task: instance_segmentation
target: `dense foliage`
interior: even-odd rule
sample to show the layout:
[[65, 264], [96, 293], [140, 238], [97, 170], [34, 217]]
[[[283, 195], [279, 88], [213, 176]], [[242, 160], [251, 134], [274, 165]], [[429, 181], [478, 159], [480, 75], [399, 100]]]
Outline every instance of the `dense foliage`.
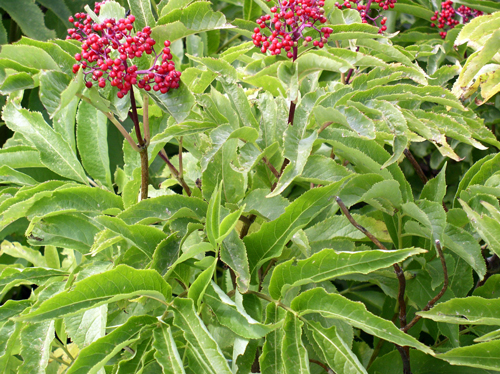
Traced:
[[0, 128], [0, 373], [127, 373], [296, 374], [321, 373], [420, 374], [427, 373], [484, 374], [500, 371], [500, 148], [496, 127], [500, 118], [500, 2], [476, 0], [361, 0], [338, 2], [331, 0], [211, 0], [135, 0], [89, 4], [84, 1], [20, 0], [0, 2], [0, 88], [3, 119]]

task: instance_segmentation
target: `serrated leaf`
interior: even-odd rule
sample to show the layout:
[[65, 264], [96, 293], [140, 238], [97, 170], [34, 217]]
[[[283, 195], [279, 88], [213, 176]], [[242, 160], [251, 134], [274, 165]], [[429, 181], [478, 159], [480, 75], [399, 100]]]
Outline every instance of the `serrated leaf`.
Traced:
[[49, 362], [49, 356], [51, 344], [55, 336], [54, 320], [25, 325], [21, 331], [21, 355], [24, 361], [18, 370], [18, 374], [45, 374], [45, 370]]
[[155, 27], [156, 22], [151, 9], [151, 4], [150, 0], [146, 0], [132, 1], [129, 0], [128, 2], [131, 13], [136, 17], [135, 26], [137, 30], [142, 30], [146, 26]]
[[[283, 362], [285, 358], [282, 355], [282, 351], [283, 329], [277, 329], [267, 334], [262, 350], [262, 354], [259, 357], [260, 370], [262, 374], [284, 374], [284, 364]], [[266, 317], [265, 324], [274, 324], [278, 323], [284, 319], [286, 312], [277, 305], [273, 303], [269, 303], [266, 308]]]
[[83, 311], [116, 301], [135, 297], [136, 296], [145, 296], [157, 299], [163, 301], [169, 301], [171, 297], [171, 288], [159, 274], [153, 270], [137, 270], [125, 265], [119, 265], [114, 269], [88, 277], [77, 283], [70, 289], [60, 293], [45, 301], [33, 312], [18, 318], [24, 321], [37, 322], [76, 314]]
[[116, 217], [100, 216], [95, 219], [98, 222], [125, 239], [144, 253], [149, 260], [152, 260], [154, 251], [156, 247], [162, 240], [166, 239], [168, 235], [156, 227], [138, 224], [128, 225], [122, 220]]
[[102, 305], [102, 306], [91, 309], [75, 315], [64, 318], [64, 323], [67, 333], [75, 344], [81, 349], [85, 348], [100, 338], [106, 336], [106, 326], [108, 309], [107, 305]]
[[158, 362], [162, 366], [164, 374], [185, 374], [184, 367], [172, 334], [171, 327], [161, 323], [160, 327], [153, 330], [153, 334], [154, 338], [153, 345], [156, 351], [154, 355]]
[[337, 252], [332, 249], [324, 249], [308, 258], [303, 260], [298, 260], [293, 259], [278, 265], [273, 270], [269, 286], [269, 290], [270, 294], [274, 299], [278, 299], [287, 292], [290, 288], [310, 283], [318, 283], [338, 276], [355, 273], [367, 274], [376, 270], [388, 267], [409, 257], [415, 255], [426, 252], [419, 248], [409, 248], [407, 249], [385, 251], [379, 250], [374, 250], [354, 252]]
[[367, 373], [365, 369], [359, 360], [349, 347], [348, 345], [337, 332], [335, 326], [326, 329], [318, 323], [312, 321], [308, 322], [307, 327], [311, 332], [319, 348], [322, 352], [329, 367], [337, 373], [340, 374], [350, 374], [352, 373], [363, 374]]
[[211, 264], [204, 270], [199, 274], [195, 280], [191, 285], [188, 291], [188, 298], [192, 299], [195, 303], [197, 308], [199, 308], [206, 290], [209, 285], [210, 280], [213, 276], [216, 268], [217, 259], [212, 257], [206, 257], [207, 262], [211, 260]]
[[5, 268], [0, 275], [0, 295], [2, 296], [13, 287], [21, 285], [33, 285], [31, 284], [41, 285], [54, 277], [64, 276], [68, 274], [66, 271], [56, 270], [57, 269], [34, 268], [17, 269], [11, 268]]
[[219, 238], [220, 232], [220, 224], [221, 202], [221, 186], [219, 183], [216, 187], [209, 202], [207, 211], [206, 224], [206, 233], [209, 240], [213, 247], [216, 248], [217, 246], [217, 238]]
[[496, 340], [494, 341], [481, 343], [464, 347], [455, 348], [443, 354], [436, 355], [436, 357], [446, 361], [453, 365], [463, 365], [497, 371], [500, 366], [500, 340]]
[[284, 365], [284, 372], [287, 374], [306, 374], [310, 373], [309, 366], [309, 360], [307, 351], [302, 341], [302, 326], [305, 324], [288, 311], [283, 326], [284, 333], [282, 345], [282, 350]]
[[273, 324], [267, 325], [259, 323], [258, 321], [254, 319], [239, 305], [233, 301], [225, 294], [223, 290], [212, 281], [204, 296], [204, 302], [211, 308], [219, 322], [241, 337], [248, 339], [259, 339], [276, 329], [280, 325]]
[[470, 208], [468, 204], [460, 199], [458, 200], [467, 214], [472, 225], [481, 237], [487, 243], [489, 248], [498, 255], [500, 255], [500, 222], [486, 215], [481, 215]]
[[417, 314], [425, 318], [431, 319], [438, 322], [444, 322], [454, 324], [464, 324], [491, 325], [493, 326], [500, 325], [500, 299], [486, 299], [476, 296], [470, 296], [466, 298], [456, 298], [438, 304], [428, 311], [422, 312], [417, 312]]
[[121, 351], [126, 346], [139, 339], [140, 331], [146, 326], [157, 322], [157, 318], [150, 316], [143, 315], [143, 316], [131, 316], [126, 323], [117, 328], [107, 335], [99, 339], [89, 346], [81, 350], [78, 356], [67, 372], [69, 374], [97, 374], [111, 358]]
[[446, 183], [446, 168], [447, 164], [445, 164], [437, 176], [427, 182], [422, 190], [420, 197], [422, 199], [426, 199], [430, 201], [438, 202], [442, 202], [446, 193], [447, 186]]
[[110, 165], [107, 134], [107, 117], [92, 105], [82, 100], [79, 106], [77, 117], [77, 129], [76, 134], [78, 150], [84, 167], [90, 176], [111, 190], [112, 188]]
[[248, 254], [251, 277], [255, 280], [258, 269], [261, 265], [270, 259], [280, 255], [284, 246], [293, 235], [297, 231], [307, 224], [324, 209], [328, 206], [331, 199], [340, 189], [344, 180], [342, 180], [325, 187], [315, 188], [303, 194], [285, 209], [285, 212], [274, 221], [264, 223], [258, 232], [249, 235], [244, 238], [244, 242], [247, 248], [253, 248]]
[[20, 133], [29, 138], [31, 143], [37, 148], [40, 153], [40, 160], [47, 168], [64, 177], [84, 183], [88, 183], [84, 170], [68, 144], [64, 141], [62, 137], [53, 130], [43, 119], [42, 115], [37, 112], [31, 112], [25, 109], [18, 108], [10, 103], [4, 107], [3, 117], [8, 127], [12, 130]]
[[24, 246], [19, 243], [15, 242], [9, 242], [5, 240], [0, 244], [0, 256], [5, 253], [10, 256], [18, 258], [22, 258], [31, 263], [36, 267], [46, 267], [47, 263], [44, 257], [40, 251]]
[[40, 40], [45, 40], [55, 38], [56, 35], [54, 31], [47, 28], [44, 23], [44, 15], [39, 7], [35, 3], [28, 0], [21, 0], [13, 2], [11, 1], [4, 2], [0, 5], [19, 26], [25, 35]]
[[364, 304], [352, 301], [338, 294], [329, 294], [323, 289], [317, 288], [301, 294], [292, 301], [291, 308], [301, 316], [312, 313], [320, 313], [325, 316], [332, 318], [337, 318], [345, 321], [353, 326], [361, 329], [370, 334], [402, 346], [410, 346], [429, 354], [434, 355], [432, 350], [412, 337], [399, 330], [393, 323], [368, 312]]
[[173, 303], [174, 317], [174, 323], [183, 333], [186, 340], [192, 347], [191, 351], [198, 365], [204, 369], [207, 374], [231, 374], [231, 371], [223, 354], [219, 347], [209, 332], [206, 326], [198, 316], [194, 308], [194, 302], [190, 299], [186, 299], [176, 298]]
[[241, 292], [245, 292], [248, 290], [250, 283], [250, 276], [249, 267], [246, 248], [244, 242], [239, 237], [235, 229], [222, 241], [222, 244], [220, 250], [220, 259], [233, 270], [236, 276], [236, 281]]

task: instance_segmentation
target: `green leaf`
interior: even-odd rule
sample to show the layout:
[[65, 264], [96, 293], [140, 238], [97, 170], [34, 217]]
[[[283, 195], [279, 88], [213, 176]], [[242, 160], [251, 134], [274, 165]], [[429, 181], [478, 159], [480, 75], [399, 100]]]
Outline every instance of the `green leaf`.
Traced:
[[74, 343], [81, 349], [85, 348], [100, 338], [104, 337], [106, 334], [106, 326], [108, 309], [107, 305], [101, 305], [103, 306], [96, 307], [75, 315], [66, 317], [64, 319], [64, 325], [68, 334]]
[[173, 305], [174, 315], [174, 324], [181, 329], [188, 344], [192, 347], [191, 352], [198, 365], [208, 374], [231, 374], [231, 371], [225, 358], [222, 352], [205, 325], [198, 316], [194, 308], [194, 302], [190, 299], [175, 298]]
[[465, 347], [454, 348], [443, 354], [436, 355], [436, 357], [446, 361], [454, 365], [464, 365], [496, 371], [500, 366], [500, 340], [496, 340], [494, 341], [481, 343]]
[[310, 374], [309, 365], [309, 360], [306, 348], [304, 346], [302, 340], [302, 327], [304, 323], [297, 318], [291, 313], [287, 312], [283, 328], [284, 332], [282, 348], [284, 372], [287, 374]]
[[112, 186], [109, 155], [108, 153], [107, 124], [107, 117], [92, 105], [82, 100], [79, 106], [77, 117], [77, 133], [76, 131], [78, 149], [83, 165], [90, 176], [112, 191]]
[[193, 95], [185, 85], [181, 84], [179, 88], [163, 94], [153, 91], [148, 92], [148, 94], [153, 100], [163, 111], [169, 113], [179, 124], [186, 119], [195, 103], [195, 99]]
[[[33, 2], [29, 0], [22, 0], [18, 1], [10, 1], [2, 2], [0, 5], [19, 26], [25, 35], [29, 37], [41, 40], [45, 40], [55, 38], [56, 36], [55, 32], [47, 28], [44, 23], [44, 15], [39, 7]], [[2, 46], [3, 49], [6, 46]]]
[[477, 232], [481, 237], [488, 245], [489, 248], [498, 255], [500, 255], [500, 222], [486, 215], [481, 215], [471, 209], [467, 203], [459, 199], [459, 201], [467, 215], [472, 225]]
[[18, 258], [22, 258], [31, 263], [36, 267], [47, 267], [47, 263], [44, 257], [40, 251], [24, 246], [19, 243], [15, 242], [12, 243], [5, 240], [1, 243], [0, 248], [0, 256], [5, 253], [10, 256]]
[[168, 374], [185, 374], [184, 367], [172, 334], [171, 327], [164, 324], [161, 324], [159, 328], [153, 329], [154, 340], [153, 345], [156, 351], [154, 355], [156, 359], [163, 369], [163, 373]]
[[[462, 4], [467, 6], [473, 9], [477, 9], [488, 13], [492, 13], [497, 11], [500, 10], [500, 6], [497, 2], [493, 1], [483, 0], [455, 0], [454, 2], [458, 4]], [[484, 22], [484, 18], [480, 18], [477, 22], [479, 23]]]
[[215, 249], [217, 246], [217, 240], [220, 235], [220, 222], [221, 200], [221, 186], [219, 183], [216, 187], [209, 202], [206, 219], [206, 230], [207, 236], [210, 242]]
[[308, 321], [307, 327], [312, 333], [313, 337], [322, 353], [328, 366], [338, 374], [349, 374], [353, 373], [366, 374], [367, 372], [359, 360], [347, 344], [338, 333], [335, 326], [326, 329], [318, 323], [312, 321]]
[[403, 205], [403, 212], [409, 216], [422, 224], [431, 231], [431, 235], [432, 240], [438, 240], [442, 241], [443, 234], [446, 223], [446, 214], [442, 205], [442, 203], [424, 200], [419, 200], [416, 204], [412, 202], [407, 203]]
[[[261, 372], [263, 374], [280, 374], [284, 373], [284, 358], [282, 354], [283, 329], [277, 329], [267, 334], [262, 350], [262, 353], [259, 357], [259, 361]], [[285, 318], [285, 311], [277, 305], [273, 303], [269, 303], [266, 308], [266, 317], [265, 324], [277, 324]]]
[[153, 270], [137, 270], [125, 265], [119, 265], [114, 269], [88, 277], [77, 283], [70, 289], [60, 293], [45, 301], [35, 310], [26, 315], [19, 317], [20, 320], [32, 322], [37, 322], [76, 314], [80, 312], [113, 302], [138, 296], [147, 296], [162, 301], [169, 301], [171, 297], [171, 288], [159, 274]]
[[441, 203], [443, 200], [446, 193], [447, 186], [446, 183], [446, 170], [447, 162], [445, 164], [437, 176], [427, 182], [421, 192], [420, 199], [425, 199], [436, 202]]
[[432, 350], [412, 337], [399, 330], [393, 323], [377, 316], [367, 311], [365, 306], [361, 303], [352, 301], [338, 294], [329, 294], [323, 289], [317, 288], [305, 292], [301, 294], [292, 301], [291, 306], [293, 310], [297, 312], [301, 316], [312, 313], [320, 313], [327, 317], [340, 319], [370, 334], [402, 346], [409, 346], [415, 348], [431, 355], [435, 355]]
[[21, 91], [33, 88], [35, 84], [30, 74], [23, 72], [19, 72], [21, 73], [11, 74], [6, 77], [1, 84], [0, 88], [0, 92], [3, 96], [17, 91]]
[[204, 295], [209, 284], [210, 280], [213, 276], [216, 268], [217, 260], [216, 258], [206, 257], [207, 261], [213, 262], [204, 270], [198, 275], [196, 279], [191, 285], [188, 291], [188, 297], [194, 301], [197, 308], [199, 309]]
[[220, 250], [220, 259], [233, 270], [236, 276], [236, 280], [240, 291], [244, 293], [248, 290], [250, 283], [250, 274], [248, 261], [246, 248], [244, 242], [239, 237], [236, 230], [232, 230], [228, 236], [223, 241]]
[[446, 301], [435, 306], [430, 311], [420, 312], [416, 313], [425, 318], [431, 319], [438, 322], [444, 322], [454, 324], [464, 324], [491, 325], [493, 326], [500, 325], [500, 299], [486, 299], [475, 296], [470, 296], [466, 298], [457, 298]]
[[51, 116], [52, 117], [55, 111], [59, 108], [61, 101], [61, 97], [62, 93], [68, 86], [71, 81], [71, 77], [64, 73], [56, 71], [42, 71], [39, 76], [40, 78], [40, 89], [39, 96], [41, 101]]
[[35, 284], [40, 286], [52, 278], [67, 275], [67, 271], [55, 270], [57, 269], [34, 268], [17, 269], [13, 268], [6, 268], [0, 275], [0, 296], [4, 296], [11, 288], [21, 285], [30, 285]]
[[254, 319], [246, 312], [242, 306], [236, 303], [229, 298], [220, 287], [219, 287], [212, 281], [204, 296], [204, 302], [211, 308], [219, 322], [241, 337], [248, 339], [259, 339], [265, 336], [270, 332], [280, 326], [275, 324], [268, 325], [262, 324]]
[[409, 14], [421, 18], [427, 21], [431, 19], [434, 15], [433, 11], [422, 6], [416, 3], [406, 4], [408, 3], [395, 3], [394, 6], [394, 11]]
[[150, 0], [142, 0], [134, 1], [128, 0], [130, 11], [136, 18], [134, 25], [137, 30], [142, 30], [146, 26], [154, 27], [156, 24], [156, 22], [151, 9], [151, 4]]
[[38, 152], [35, 148], [26, 146], [15, 146], [1, 149], [0, 150], [0, 164], [16, 169], [26, 167], [43, 167], [40, 161]]
[[224, 218], [220, 224], [219, 231], [219, 235], [216, 239], [217, 243], [221, 243], [233, 230], [236, 226], [238, 222], [241, 215], [245, 208], [244, 204], [240, 209], [234, 212], [229, 214]]
[[27, 69], [44, 70], [53, 70], [60, 71], [59, 67], [50, 55], [50, 54], [42, 49], [35, 46], [18, 44], [11, 44], [7, 45], [3, 45], [0, 54], [0, 59], [7, 59], [16, 62]]
[[34, 179], [28, 175], [18, 171], [8, 166], [0, 166], [0, 184], [13, 184], [23, 186], [35, 186], [38, 182]]
[[54, 215], [73, 212], [88, 213], [111, 212], [122, 210], [122, 202], [120, 197], [108, 191], [102, 189], [85, 186], [76, 186], [72, 185], [58, 190], [51, 193], [46, 196], [42, 196], [33, 203], [24, 214], [21, 213], [20, 217], [26, 215], [31, 221], [35, 217], [40, 218], [49, 215]]
[[156, 227], [138, 224], [132, 225], [127, 225], [124, 221], [117, 217], [99, 216], [95, 220], [117, 234], [121, 236], [145, 254], [148, 259], [152, 260], [155, 248], [162, 240], [166, 239], [168, 235]]
[[40, 153], [40, 160], [47, 168], [64, 177], [88, 184], [87, 178], [83, 169], [77, 158], [66, 141], [47, 124], [40, 113], [36, 112], [31, 112], [25, 109], [18, 108], [14, 104], [10, 103], [4, 107], [3, 113], [3, 117], [8, 127], [12, 130], [20, 133], [30, 140]]
[[201, 220], [207, 213], [207, 203], [200, 199], [193, 197], [189, 197], [175, 194], [177, 195], [166, 195], [143, 200], [120, 213], [117, 217], [124, 221], [126, 224], [131, 225], [138, 223], [143, 224], [149, 224], [165, 220], [173, 219], [180, 214]]
[[250, 191], [243, 202], [246, 206], [245, 211], [254, 214], [258, 215], [265, 218], [270, 221], [274, 220], [284, 213], [286, 208], [289, 204], [289, 201], [280, 195], [269, 198], [265, 196], [267, 196], [269, 192], [267, 189], [255, 189]]
[[108, 361], [122, 350], [126, 346], [138, 340], [140, 332], [145, 326], [153, 324], [157, 322], [157, 318], [150, 316], [143, 315], [143, 316], [131, 316], [126, 323], [117, 328], [107, 335], [99, 339], [89, 346], [81, 350], [78, 356], [67, 372], [67, 374], [96, 374], [105, 366]]
[[0, 308], [0, 322], [5, 322], [11, 317], [21, 314], [24, 310], [32, 305], [32, 302], [28, 300], [18, 300], [8, 299]]
[[244, 242], [247, 248], [253, 249], [248, 254], [251, 277], [255, 280], [257, 273], [259, 267], [267, 261], [280, 255], [285, 245], [295, 233], [306, 225], [332, 202], [332, 198], [340, 189], [344, 180], [342, 180], [325, 187], [315, 188], [303, 194], [285, 209], [285, 213], [279, 216], [276, 220], [264, 223], [258, 232], [249, 235], [244, 238]]
[[24, 361], [18, 370], [18, 374], [45, 374], [45, 370], [49, 362], [49, 355], [52, 341], [55, 337], [54, 320], [25, 325], [21, 331], [21, 355]]
[[487, 271], [485, 261], [481, 251], [481, 247], [475, 238], [468, 232], [461, 228], [448, 223], [445, 228], [443, 236], [443, 246], [449, 249], [466, 261], [476, 272], [481, 280], [483, 279]]
[[406, 249], [385, 251], [379, 250], [373, 250], [354, 252], [337, 252], [332, 249], [325, 249], [304, 260], [299, 260], [293, 259], [278, 265], [273, 270], [269, 286], [269, 290], [270, 294], [274, 299], [278, 299], [287, 292], [290, 288], [311, 283], [318, 283], [338, 276], [355, 273], [367, 274], [376, 270], [386, 268], [411, 256], [426, 252], [419, 248], [410, 248]]

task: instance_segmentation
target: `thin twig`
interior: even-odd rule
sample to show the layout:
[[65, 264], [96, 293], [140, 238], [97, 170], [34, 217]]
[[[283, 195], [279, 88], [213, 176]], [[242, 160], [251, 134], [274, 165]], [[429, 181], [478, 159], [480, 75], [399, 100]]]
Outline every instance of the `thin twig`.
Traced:
[[269, 161], [266, 157], [263, 157], [262, 160], [265, 163], [276, 178], [279, 179], [280, 175], [278, 171], [276, 169]]
[[408, 160], [409, 160], [417, 174], [423, 183], [425, 185], [428, 181], [428, 179], [420, 166], [409, 149], [407, 147], [404, 151], [404, 154]]
[[170, 171], [182, 186], [188, 196], [191, 196], [191, 191], [189, 187], [186, 183], [184, 179], [180, 177], [179, 172], [175, 167], [170, 161], [165, 151], [162, 149], [159, 153], [159, 155], [165, 162], [169, 168]]
[[326, 365], [319, 361], [313, 359], [309, 359], [309, 362], [312, 363], [313, 363], [321, 367], [329, 374], [334, 374], [336, 373], [332, 370]]
[[[436, 249], [440, 258], [443, 271], [444, 279], [443, 286], [440, 292], [432, 299], [428, 303], [422, 310], [423, 312], [430, 310], [441, 297], [443, 296], [447, 289], [449, 280], [448, 278], [448, 274], [446, 262], [442, 250], [441, 245], [439, 240], [436, 240], [435, 243]], [[402, 331], [406, 332], [418, 322], [422, 318], [420, 315], [416, 315], [402, 330]]]
[[63, 364], [69, 367], [71, 366], [71, 363], [69, 363], [60, 358], [56, 357], [55, 355], [51, 353], [50, 356], [51, 359], [58, 362]]
[[[136, 143], [127, 131], [114, 116], [112, 113], [108, 112], [101, 111], [115, 126], [129, 143], [134, 150], [138, 152], [140, 151], [140, 150]], [[95, 106], [91, 100], [85, 96], [77, 93], [76, 96], [100, 110], [97, 106]]]
[[[400, 323], [402, 329], [406, 327], [406, 308], [405, 295], [406, 281], [403, 270], [396, 262], [393, 266], [398, 279], [399, 288], [398, 291], [399, 315]], [[387, 248], [372, 234], [365, 228], [356, 222], [341, 199], [337, 195], [336, 201], [343, 213], [349, 221], [349, 222], [366, 236], [381, 250], [387, 250]], [[404, 374], [411, 374], [409, 358], [409, 350], [405, 347], [401, 347], [396, 344], [396, 347], [400, 353], [403, 362]]]
[[136, 102], [134, 93], [133, 88], [131, 88], [130, 93], [131, 109], [131, 113], [129, 113], [129, 115], [133, 121], [137, 139], [138, 139], [139, 148], [141, 149], [144, 148], [145, 143], [141, 133], [140, 128], [137, 110]]

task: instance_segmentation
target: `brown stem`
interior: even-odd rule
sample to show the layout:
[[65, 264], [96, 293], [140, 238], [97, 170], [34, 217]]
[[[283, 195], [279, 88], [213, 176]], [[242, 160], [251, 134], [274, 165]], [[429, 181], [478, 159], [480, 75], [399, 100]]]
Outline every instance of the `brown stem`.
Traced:
[[133, 121], [137, 139], [138, 139], [138, 143], [140, 148], [143, 148], [145, 144], [141, 134], [138, 116], [137, 109], [134, 92], [132, 88], [130, 91], [131, 109], [131, 113], [130, 111], [129, 115]]
[[276, 178], [279, 179], [280, 175], [278, 171], [276, 169], [269, 161], [266, 157], [263, 157], [262, 159], [264, 163], [265, 163]]
[[412, 374], [410, 364], [409, 351], [405, 349], [405, 348], [398, 345], [396, 345], [396, 347], [402, 359], [403, 365], [403, 374]]
[[145, 148], [140, 151], [141, 167], [141, 200], [143, 200], [147, 199], [148, 195], [149, 170], [148, 166], [148, 155], [147, 148]]
[[500, 259], [497, 254], [493, 254], [493, 255], [485, 259], [486, 264], [487, 272], [483, 280], [477, 282], [475, 289], [476, 288], [481, 287], [488, 279], [490, 277], [494, 274], [500, 272]]
[[165, 162], [169, 168], [170, 171], [182, 186], [188, 196], [191, 196], [191, 191], [189, 187], [186, 183], [184, 179], [180, 176], [179, 172], [175, 167], [170, 161], [167, 155], [164, 150], [159, 151], [159, 155]]
[[313, 363], [321, 367], [329, 374], [335, 374], [328, 366], [319, 361], [313, 359], [309, 359], [309, 362], [312, 363]]
[[409, 149], [407, 147], [404, 151], [404, 154], [408, 160], [409, 160], [417, 174], [423, 183], [425, 185], [428, 181], [428, 179], [420, 166]]
[[[405, 297], [406, 279], [405, 279], [403, 270], [396, 262], [393, 266], [398, 279], [399, 288], [398, 291], [399, 315], [401, 329], [406, 332], [405, 327], [406, 329], [406, 306]], [[365, 228], [356, 222], [341, 199], [337, 195], [336, 201], [343, 213], [349, 221], [349, 222], [366, 236], [381, 250], [387, 250], [387, 248], [372, 234]], [[409, 358], [409, 351], [408, 347], [401, 347], [397, 345], [396, 346], [401, 356], [403, 362], [404, 374], [411, 374]]]
[[[441, 261], [441, 264], [443, 269], [444, 281], [443, 286], [440, 292], [432, 299], [428, 303], [421, 311], [427, 311], [431, 309], [439, 299], [443, 296], [447, 289], [449, 280], [448, 279], [448, 274], [447, 267], [444, 256], [442, 250], [440, 241], [436, 239], [435, 244], [436, 248]], [[404, 328], [400, 329], [405, 332], [406, 332], [418, 322], [422, 318], [420, 315], [416, 315], [411, 322], [407, 324]]]

